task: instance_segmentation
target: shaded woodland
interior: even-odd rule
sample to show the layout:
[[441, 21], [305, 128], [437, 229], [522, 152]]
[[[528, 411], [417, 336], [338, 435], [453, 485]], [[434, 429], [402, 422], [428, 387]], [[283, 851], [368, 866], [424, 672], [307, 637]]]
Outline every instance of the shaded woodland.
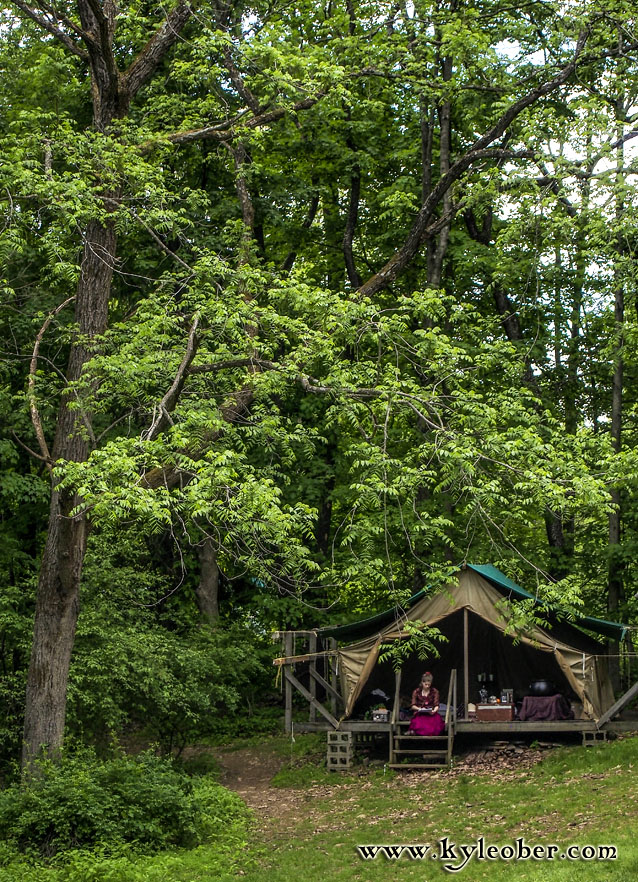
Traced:
[[635, 6], [621, 1], [510, 4], [501, 0], [402, 2], [144, 2], [11, 0], [2, 11], [0, 36], [0, 328], [0, 745], [3, 763], [59, 751], [65, 737], [99, 747], [141, 731], [171, 752], [237, 719], [260, 729], [263, 700], [278, 701], [270, 666], [270, 630], [323, 624], [381, 610], [442, 579], [461, 561], [492, 562], [547, 601], [590, 615], [636, 623], [638, 515], [636, 250], [638, 37]]

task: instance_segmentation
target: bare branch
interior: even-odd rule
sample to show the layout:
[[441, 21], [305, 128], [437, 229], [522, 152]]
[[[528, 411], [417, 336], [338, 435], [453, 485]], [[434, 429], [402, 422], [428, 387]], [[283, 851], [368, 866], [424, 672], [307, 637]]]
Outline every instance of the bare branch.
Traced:
[[568, 80], [575, 70], [591, 30], [591, 23], [580, 35], [570, 62], [566, 65], [550, 80], [536, 87], [508, 107], [491, 128], [476, 140], [470, 149], [452, 164], [448, 172], [442, 176], [423, 203], [411, 230], [404, 244], [393, 256], [382, 269], [365, 282], [358, 291], [364, 296], [371, 296], [396, 279], [418, 252], [423, 240], [423, 236], [431, 216], [439, 202], [453, 185], [473, 163], [487, 155], [486, 151], [493, 142], [504, 134], [511, 123], [526, 109], [534, 104], [542, 97], [554, 91]]
[[[213, 139], [219, 141], [229, 141], [233, 139], [236, 133], [234, 130], [225, 128], [222, 123], [200, 129], [178, 132], [164, 136], [163, 139], [175, 144], [184, 144], [202, 140]], [[267, 125], [284, 117], [289, 114], [310, 108], [316, 104], [326, 93], [322, 91], [313, 96], [302, 100], [289, 107], [278, 107], [253, 117], [243, 124], [241, 128], [252, 129]], [[153, 146], [150, 142], [140, 146], [144, 151]]]
[[184, 385], [189, 368], [196, 354], [199, 341], [197, 330], [199, 323], [199, 316], [195, 315], [189, 334], [186, 351], [171, 385], [159, 404], [157, 415], [148, 430], [143, 437], [147, 440], [155, 440], [171, 421], [170, 414], [176, 405]]
[[50, 472], [53, 462], [45, 437], [39, 412], [35, 392], [36, 373], [40, 347], [43, 337], [54, 318], [70, 303], [75, 299], [75, 295], [68, 298], [49, 314], [36, 336], [35, 342], [30, 364], [28, 379], [28, 390], [27, 394], [32, 421], [42, 456]]
[[[70, 52], [88, 63], [89, 58], [88, 53], [77, 45], [71, 37], [67, 34], [57, 25], [43, 16], [22, 0], [11, 0], [21, 11], [65, 46]], [[87, 35], [80, 29], [76, 29], [75, 25], [73, 30], [79, 31], [85, 40]], [[69, 22], [63, 22], [69, 26]], [[50, 11], [45, 8], [46, 13]]]
[[[319, 204], [319, 196], [316, 192], [312, 197], [306, 218], [302, 222], [301, 226], [303, 230], [307, 230], [311, 227], [317, 212]], [[286, 257], [282, 265], [282, 272], [289, 272], [293, 266], [297, 256], [297, 252], [294, 247]]]
[[188, 0], [180, 0], [177, 6], [168, 15], [163, 23], [129, 67], [124, 77], [127, 90], [132, 98], [139, 90], [153, 75], [168, 51], [178, 39], [183, 28], [193, 13]]
[[610, 145], [610, 150], [617, 150], [626, 143], [638, 137], [638, 130], [635, 129], [625, 134]]
[[235, 148], [228, 142], [223, 142], [233, 158], [235, 169], [235, 185], [241, 209], [244, 228], [243, 238], [248, 241], [253, 238], [255, 226], [255, 211], [253, 201], [246, 180], [246, 171], [252, 161], [244, 145], [239, 142]]
[[51, 4], [43, 2], [45, 0], [38, 0], [37, 6], [51, 16], [51, 17], [56, 19], [71, 30], [82, 39], [85, 40], [90, 39], [89, 35], [77, 24], [73, 20], [66, 16], [61, 14], [59, 10], [55, 9]]
[[37, 459], [46, 463], [48, 469], [51, 470], [51, 461], [41, 455], [37, 453], [33, 450], [25, 443], [20, 439], [13, 429], [11, 429], [11, 434], [15, 441], [26, 451], [32, 456]]
[[466, 200], [463, 199], [458, 202], [451, 205], [448, 210], [444, 213], [434, 222], [428, 226], [424, 232], [424, 241], [436, 235], [448, 225], [458, 212], [462, 210], [466, 204]]
[[192, 275], [194, 275], [194, 270], [164, 243], [157, 233], [142, 219], [133, 208], [128, 207], [129, 213], [140, 223], [162, 250], [166, 254], [169, 256], [185, 269]]
[[573, 218], [578, 214], [577, 210], [570, 200], [561, 192], [561, 187], [558, 178], [552, 175], [544, 162], [539, 162], [538, 165], [545, 177], [536, 179], [537, 184], [542, 188], [547, 188], [555, 195], [558, 200], [565, 208], [568, 215]]
[[[215, 140], [219, 142], [232, 141], [237, 133], [234, 128], [249, 112], [246, 108], [238, 114], [231, 120], [222, 121], [203, 128], [171, 133], [163, 136], [159, 136], [157, 141], [148, 141], [139, 146], [140, 152], [147, 153], [162, 140], [167, 140], [171, 143], [178, 144], [185, 144], [203, 140]], [[256, 114], [243, 124], [242, 128], [251, 129], [267, 125], [288, 115], [311, 108], [327, 94], [327, 90], [321, 90], [315, 95], [304, 99], [297, 102], [290, 107], [278, 107]], [[381, 75], [370, 68], [365, 68], [350, 75], [354, 78], [358, 78], [370, 75]]]
[[[423, 412], [422, 408], [429, 406], [418, 396], [396, 390], [387, 390], [372, 388], [361, 388], [351, 389], [323, 385], [313, 378], [292, 367], [255, 357], [246, 357], [186, 367], [182, 374], [193, 374], [216, 373], [222, 370], [245, 367], [250, 368], [253, 375], [257, 374], [256, 367], [261, 371], [276, 371], [288, 374], [291, 381], [298, 383], [307, 394], [338, 396], [363, 402], [370, 399], [395, 398], [402, 401], [433, 429], [441, 429], [442, 425], [431, 421]], [[224, 422], [230, 425], [237, 424], [246, 414], [254, 398], [254, 389], [247, 383], [220, 408], [220, 413]], [[142, 485], [151, 489], [163, 486], [169, 489], [178, 485], [183, 478], [189, 479], [193, 475], [188, 475], [179, 467], [172, 465], [151, 469], [140, 478]], [[201, 458], [209, 448], [213, 444], [221, 438], [224, 430], [220, 429], [210, 433], [204, 440], [204, 446], [188, 454], [196, 459]]]
[[[188, 477], [183, 470], [173, 465], [165, 465], [167, 466], [154, 468], [143, 474], [140, 478], [140, 482], [145, 488], [154, 489], [163, 486], [170, 489], [178, 485], [184, 477]], [[220, 408], [220, 413], [224, 421], [230, 425], [237, 423], [247, 413], [254, 396], [252, 388], [246, 386], [231, 396], [229, 401]], [[203, 456], [210, 446], [223, 435], [223, 430], [220, 429], [209, 434], [204, 440], [205, 445], [191, 454], [196, 458]]]
[[237, 92], [247, 105], [255, 114], [259, 114], [261, 110], [260, 104], [249, 88], [246, 85], [240, 73], [235, 64], [231, 54], [230, 48], [226, 47], [223, 53], [224, 65], [228, 71], [232, 82]]
[[414, 395], [396, 390], [388, 391], [382, 389], [362, 387], [352, 389], [321, 384], [314, 378], [286, 365], [255, 357], [247, 357], [214, 362], [190, 367], [189, 374], [217, 373], [221, 370], [245, 367], [258, 368], [262, 371], [276, 371], [289, 374], [291, 379], [300, 385], [307, 394], [341, 396], [346, 398], [359, 400], [376, 399], [389, 396], [404, 400], [431, 428], [442, 428], [437, 424], [433, 423], [420, 410], [416, 410], [416, 404], [423, 405], [422, 400]]
[[256, 357], [241, 358], [231, 359], [205, 364], [191, 366], [188, 371], [189, 374], [217, 373], [222, 370], [247, 367], [257, 367], [263, 370], [271, 370], [284, 371], [285, 367], [274, 362]]

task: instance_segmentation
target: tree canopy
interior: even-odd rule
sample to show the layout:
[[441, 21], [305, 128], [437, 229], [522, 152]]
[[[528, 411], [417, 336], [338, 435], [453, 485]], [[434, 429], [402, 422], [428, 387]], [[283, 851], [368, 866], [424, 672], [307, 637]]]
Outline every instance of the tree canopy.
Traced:
[[[491, 561], [549, 598], [593, 613], [633, 619], [636, 473], [633, 378], [635, 351], [636, 21], [633, 6], [622, 1], [508, 4], [504, 0], [304, 3], [179, 2], [160, 7], [142, 2], [13, 0], [2, 13], [0, 48], [2, 323], [0, 478], [2, 606], [2, 687], [20, 715], [26, 687], [24, 760], [62, 743], [75, 634], [93, 624], [108, 644], [106, 621], [117, 621], [117, 634], [196, 631], [196, 607], [208, 622], [240, 620], [257, 635], [274, 625], [311, 624], [400, 602], [462, 560]], [[77, 622], [82, 590], [89, 607]]]

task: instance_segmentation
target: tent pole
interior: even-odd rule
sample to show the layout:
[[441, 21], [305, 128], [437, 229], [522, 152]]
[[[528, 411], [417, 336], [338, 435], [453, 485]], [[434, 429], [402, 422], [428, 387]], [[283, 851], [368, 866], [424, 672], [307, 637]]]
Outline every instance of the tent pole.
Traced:
[[[398, 729], [400, 714], [400, 694], [402, 675], [402, 668], [395, 671], [395, 692], [394, 701], [390, 718], [389, 733], [389, 764], [395, 763], [397, 758], [395, 752], [395, 733]], [[396, 746], [401, 747], [401, 743], [399, 741]]]
[[[337, 669], [337, 642], [336, 638], [328, 638], [327, 644], [333, 655], [327, 657], [329, 668], [329, 676], [326, 677], [329, 681], [334, 691], [340, 693], [339, 685], [339, 681]], [[337, 712], [337, 703], [335, 697], [331, 693], [329, 700], [329, 704], [333, 715], [336, 716]]]
[[464, 715], [463, 713], [464, 719], [468, 719], [469, 689], [469, 617], [467, 608], [465, 606], [464, 611], [464, 617], [463, 621], [464, 625]]
[[[288, 678], [284, 676], [285, 700], [285, 732], [289, 735], [292, 731], [292, 686]], [[292, 656], [294, 653], [294, 638], [292, 632], [286, 631], [284, 637], [284, 652], [285, 656]], [[292, 671], [292, 665], [286, 665], [284, 669]]]
[[[313, 676], [313, 672], [316, 672], [316, 657], [312, 657], [310, 660], [310, 675], [309, 690], [312, 697], [316, 700], [316, 691], [317, 683]], [[314, 656], [315, 656], [317, 649], [317, 638], [316, 634], [311, 634], [309, 637], [309, 653]], [[309, 722], [316, 722], [316, 708], [313, 702], [311, 700], [309, 710]]]

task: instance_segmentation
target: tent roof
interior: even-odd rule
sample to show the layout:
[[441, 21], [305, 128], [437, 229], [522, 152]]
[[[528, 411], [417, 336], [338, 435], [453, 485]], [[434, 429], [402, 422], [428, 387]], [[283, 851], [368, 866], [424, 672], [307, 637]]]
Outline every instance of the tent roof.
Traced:
[[[339, 640], [348, 641], [358, 640], [379, 632], [396, 618], [398, 609], [394, 607], [377, 615], [348, 624], [318, 629], [317, 634], [323, 637], [333, 637]], [[514, 582], [494, 566], [490, 564], [477, 565], [467, 564], [467, 567], [480, 575], [496, 588], [518, 599], [531, 599], [536, 601], [540, 606], [544, 606], [543, 602]], [[617, 640], [622, 640], [627, 630], [625, 625], [592, 617], [585, 616], [574, 619], [574, 624], [600, 635]], [[406, 605], [407, 610], [428, 593], [426, 588], [411, 596]]]

